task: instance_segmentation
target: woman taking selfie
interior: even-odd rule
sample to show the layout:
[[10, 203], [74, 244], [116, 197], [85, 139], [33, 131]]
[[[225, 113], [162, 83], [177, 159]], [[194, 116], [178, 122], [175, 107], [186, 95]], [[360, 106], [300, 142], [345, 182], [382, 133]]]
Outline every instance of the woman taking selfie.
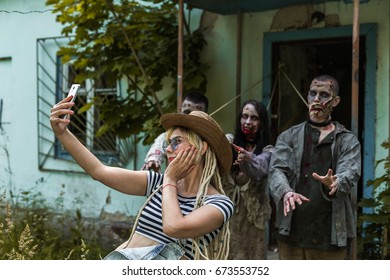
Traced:
[[[230, 145], [219, 125], [206, 113], [199, 111], [193, 111], [189, 115], [174, 113], [163, 115], [160, 120], [161, 124], [167, 129], [166, 144], [166, 151], [169, 164], [164, 174], [160, 174], [153, 171], [135, 171], [122, 168], [106, 166], [89, 151], [67, 128], [71, 120], [73, 102], [68, 97], [52, 107], [50, 119], [51, 126], [58, 139], [81, 167], [94, 179], [117, 191], [131, 195], [147, 196], [148, 198], [138, 217], [130, 239], [121, 245], [114, 251], [107, 255], [105, 259], [226, 259], [228, 254], [229, 240], [228, 222], [233, 212], [233, 203], [223, 192], [221, 180], [222, 176], [228, 175], [232, 162], [232, 153]], [[60, 118], [65, 114], [69, 114], [69, 118]]]

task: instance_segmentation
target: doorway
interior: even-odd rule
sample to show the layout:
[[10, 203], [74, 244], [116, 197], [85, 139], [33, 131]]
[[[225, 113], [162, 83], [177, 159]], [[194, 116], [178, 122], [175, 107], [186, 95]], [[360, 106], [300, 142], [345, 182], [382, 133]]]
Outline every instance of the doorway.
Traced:
[[[272, 138], [276, 142], [276, 137], [283, 131], [292, 126], [300, 123], [306, 120], [308, 111], [306, 105], [303, 100], [306, 100], [307, 93], [312, 79], [316, 76], [323, 74], [327, 74], [334, 77], [338, 80], [340, 88], [339, 94], [341, 101], [332, 114], [332, 119], [337, 121], [346, 126], [347, 129], [351, 130], [352, 92], [351, 86], [352, 68], [352, 40], [348, 37], [343, 38], [333, 38], [317, 40], [308, 40], [284, 42], [275, 42], [272, 47], [272, 69], [273, 95], [270, 101], [270, 110], [272, 118], [271, 128]], [[363, 36], [360, 40], [359, 93], [365, 93], [365, 80], [364, 67], [366, 59], [365, 52], [365, 38]], [[359, 140], [362, 140], [362, 135], [364, 115], [364, 94], [359, 94]]]

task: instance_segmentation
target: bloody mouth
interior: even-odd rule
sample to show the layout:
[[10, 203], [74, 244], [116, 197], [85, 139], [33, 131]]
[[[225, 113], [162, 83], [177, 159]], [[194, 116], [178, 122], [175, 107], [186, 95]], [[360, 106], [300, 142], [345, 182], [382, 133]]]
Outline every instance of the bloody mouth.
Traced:
[[244, 134], [251, 134], [252, 132], [252, 130], [247, 128], [243, 128], [242, 130]]
[[311, 112], [319, 112], [324, 110], [324, 109], [321, 105], [317, 104], [319, 105], [312, 105], [310, 109]]

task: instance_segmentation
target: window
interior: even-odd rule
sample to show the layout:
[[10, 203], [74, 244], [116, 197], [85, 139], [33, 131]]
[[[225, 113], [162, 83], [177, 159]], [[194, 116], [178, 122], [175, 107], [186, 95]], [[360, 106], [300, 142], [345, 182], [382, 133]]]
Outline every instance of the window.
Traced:
[[[118, 158], [117, 138], [109, 132], [97, 138], [96, 133], [102, 124], [99, 120], [99, 108], [93, 106], [88, 110], [82, 113], [78, 111], [95, 97], [99, 96], [109, 101], [117, 97], [117, 84], [111, 82], [103, 75], [99, 80], [87, 80], [82, 84], [75, 101], [75, 107], [72, 109], [76, 112], [72, 117], [72, 121], [69, 126], [69, 130], [95, 155], [102, 161], [110, 164]], [[56, 72], [61, 74], [57, 80], [59, 92], [57, 102], [66, 97], [72, 84], [74, 83], [77, 72], [71, 64], [67, 64], [63, 65], [59, 62], [60, 71]], [[70, 156], [64, 149], [56, 139], [58, 143], [56, 157], [66, 159]]]
[[[63, 65], [60, 58], [57, 54], [60, 47], [69, 44], [71, 38], [67, 37], [52, 37], [50, 38], [41, 38], [37, 39], [37, 93], [38, 107], [37, 114], [38, 120], [37, 124], [38, 138], [38, 162], [40, 170], [51, 171], [80, 172], [84, 172], [74, 160], [67, 152], [56, 138], [50, 126], [50, 111], [53, 105], [57, 103], [66, 96], [71, 85], [75, 80], [77, 73], [70, 63]], [[134, 135], [127, 138], [117, 138], [111, 134], [106, 134], [101, 137], [97, 137], [96, 133], [103, 123], [99, 123], [99, 108], [93, 107], [88, 110], [84, 113], [76, 112], [95, 97], [99, 96], [109, 100], [121, 95], [124, 88], [124, 81], [112, 82], [104, 76], [98, 80], [88, 80], [83, 83], [76, 100], [75, 110], [76, 114], [72, 116], [72, 121], [69, 128], [80, 140], [85, 145], [103, 162], [108, 165], [115, 166], [132, 166], [137, 169], [136, 158], [137, 160], [137, 136]]]

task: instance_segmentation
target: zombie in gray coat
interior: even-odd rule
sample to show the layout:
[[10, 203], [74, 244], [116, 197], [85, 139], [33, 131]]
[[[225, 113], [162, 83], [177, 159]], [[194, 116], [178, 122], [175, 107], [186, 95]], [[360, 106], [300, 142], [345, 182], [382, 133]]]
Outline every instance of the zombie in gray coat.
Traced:
[[354, 212], [351, 206], [350, 195], [353, 189], [357, 187], [361, 171], [361, 163], [360, 144], [357, 137], [337, 122], [331, 120], [331, 112], [340, 102], [338, 81], [327, 75], [317, 76], [312, 82], [308, 96], [309, 120], [293, 127], [281, 133], [278, 138], [272, 154], [268, 179], [268, 186], [277, 207], [276, 225], [280, 259], [347, 259], [349, 241], [356, 236], [356, 229]]

